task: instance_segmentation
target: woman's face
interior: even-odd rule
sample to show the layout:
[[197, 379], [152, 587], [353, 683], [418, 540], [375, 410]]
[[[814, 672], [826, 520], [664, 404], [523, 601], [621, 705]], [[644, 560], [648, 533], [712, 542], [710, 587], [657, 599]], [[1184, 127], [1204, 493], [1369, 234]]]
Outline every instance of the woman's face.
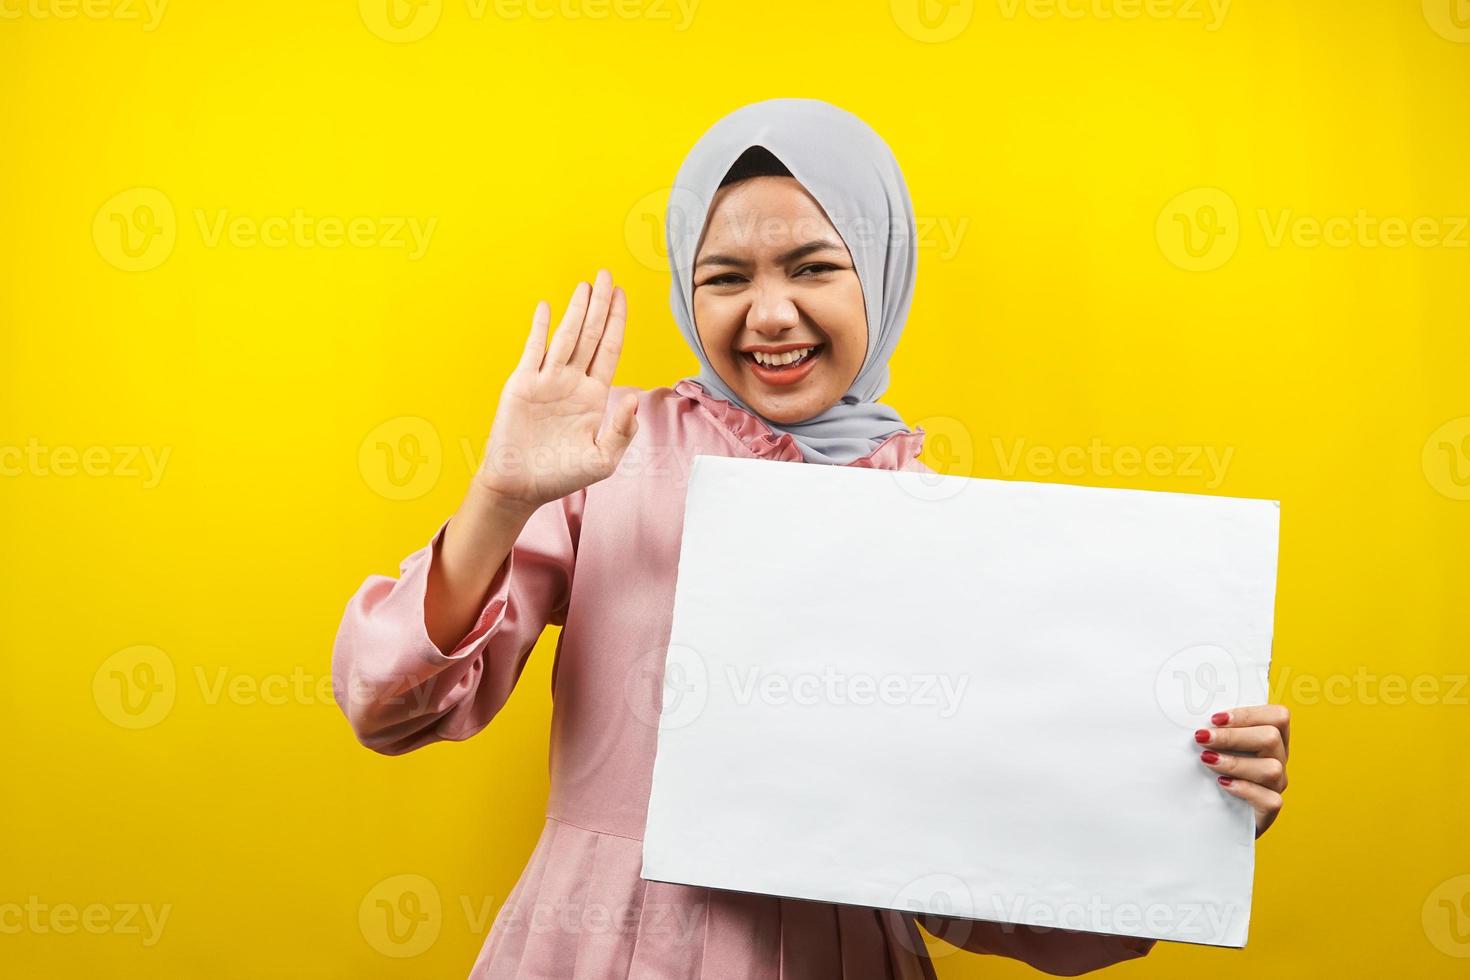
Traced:
[[[852, 385], [866, 356], [867, 334], [865, 307], [860, 282], [847, 247], [818, 204], [793, 177], [770, 176], [747, 179], [721, 188], [715, 196], [694, 267], [694, 323], [706, 355], [716, 372], [743, 401], [769, 420], [784, 424], [805, 421], [839, 401]], [[809, 348], [802, 361], [768, 366], [760, 362], [769, 355], [781, 362]]]

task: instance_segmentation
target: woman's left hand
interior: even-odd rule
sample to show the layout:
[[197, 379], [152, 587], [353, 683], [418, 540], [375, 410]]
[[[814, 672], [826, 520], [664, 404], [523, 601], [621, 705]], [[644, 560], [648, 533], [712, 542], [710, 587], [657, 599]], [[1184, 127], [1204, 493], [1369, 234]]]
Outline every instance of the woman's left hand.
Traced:
[[1268, 829], [1281, 810], [1283, 803], [1281, 794], [1287, 786], [1286, 765], [1289, 748], [1289, 711], [1284, 705], [1269, 704], [1236, 708], [1215, 713], [1210, 719], [1212, 727], [1195, 731], [1195, 740], [1202, 747], [1201, 761], [1217, 774], [1218, 783], [1228, 792], [1250, 803], [1255, 813], [1257, 839]]

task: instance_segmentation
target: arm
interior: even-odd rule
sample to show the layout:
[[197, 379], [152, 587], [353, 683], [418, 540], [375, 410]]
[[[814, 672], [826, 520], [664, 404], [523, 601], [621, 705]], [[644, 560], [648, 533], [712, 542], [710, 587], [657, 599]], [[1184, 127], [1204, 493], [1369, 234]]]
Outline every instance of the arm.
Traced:
[[1003, 956], [1022, 961], [1044, 973], [1061, 976], [1076, 976], [1123, 961], [1147, 955], [1155, 945], [1156, 940], [1054, 928], [1039, 929], [1031, 926], [921, 914], [915, 914], [915, 919], [930, 934], [968, 951]]
[[539, 302], [519, 362], [502, 388], [484, 458], [460, 509], [425, 546], [403, 560], [399, 579], [371, 575], [349, 602], [337, 634], [332, 657], [334, 695], [360, 742], [380, 753], [397, 756], [434, 741], [466, 739], [487, 725], [505, 702], [546, 622], [565, 623], [587, 486], [612, 475], [637, 430], [635, 392], [623, 393], [616, 406], [609, 406], [610, 387], [626, 324], [626, 298], [606, 270], [600, 270], [594, 285], [579, 282], [554, 338], [549, 342], [550, 306]]
[[349, 601], [334, 643], [332, 662], [334, 695], [360, 743], [384, 755], [399, 755], [436, 741], [466, 739], [486, 726], [505, 703], [546, 623], [564, 624], [574, 569], [585, 489], [538, 507], [526, 520], [508, 553], [492, 571], [468, 628], [455, 643], [432, 640], [429, 625], [434, 593], [429, 583], [446, 575], [444, 552], [458, 515], [444, 524], [429, 543], [407, 557], [400, 566], [400, 578], [371, 575]]
[[484, 607], [490, 583], [507, 558], [534, 509], [504, 501], [475, 482], [459, 509], [444, 528], [428, 572], [424, 610], [427, 632], [439, 651], [452, 650], [475, 624]]

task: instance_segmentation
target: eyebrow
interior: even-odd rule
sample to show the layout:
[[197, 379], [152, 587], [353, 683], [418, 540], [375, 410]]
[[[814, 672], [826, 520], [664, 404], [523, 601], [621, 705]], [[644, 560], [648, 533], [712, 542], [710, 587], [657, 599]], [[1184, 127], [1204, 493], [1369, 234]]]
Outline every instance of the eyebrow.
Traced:
[[[839, 250], [844, 247], [827, 239], [810, 241], [787, 251], [776, 257], [776, 263], [783, 265], [819, 251]], [[708, 265], [730, 265], [739, 266], [745, 264], [739, 257], [722, 254], [705, 256], [696, 263], [695, 269]]]

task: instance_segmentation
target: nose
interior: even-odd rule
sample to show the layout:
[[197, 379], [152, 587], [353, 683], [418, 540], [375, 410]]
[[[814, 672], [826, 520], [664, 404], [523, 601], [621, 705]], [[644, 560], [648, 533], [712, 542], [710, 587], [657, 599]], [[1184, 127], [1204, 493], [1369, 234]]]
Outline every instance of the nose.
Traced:
[[800, 323], [800, 314], [793, 299], [782, 283], [767, 282], [757, 282], [752, 292], [751, 304], [747, 314], [747, 327], [752, 331], [768, 338], [777, 338]]

